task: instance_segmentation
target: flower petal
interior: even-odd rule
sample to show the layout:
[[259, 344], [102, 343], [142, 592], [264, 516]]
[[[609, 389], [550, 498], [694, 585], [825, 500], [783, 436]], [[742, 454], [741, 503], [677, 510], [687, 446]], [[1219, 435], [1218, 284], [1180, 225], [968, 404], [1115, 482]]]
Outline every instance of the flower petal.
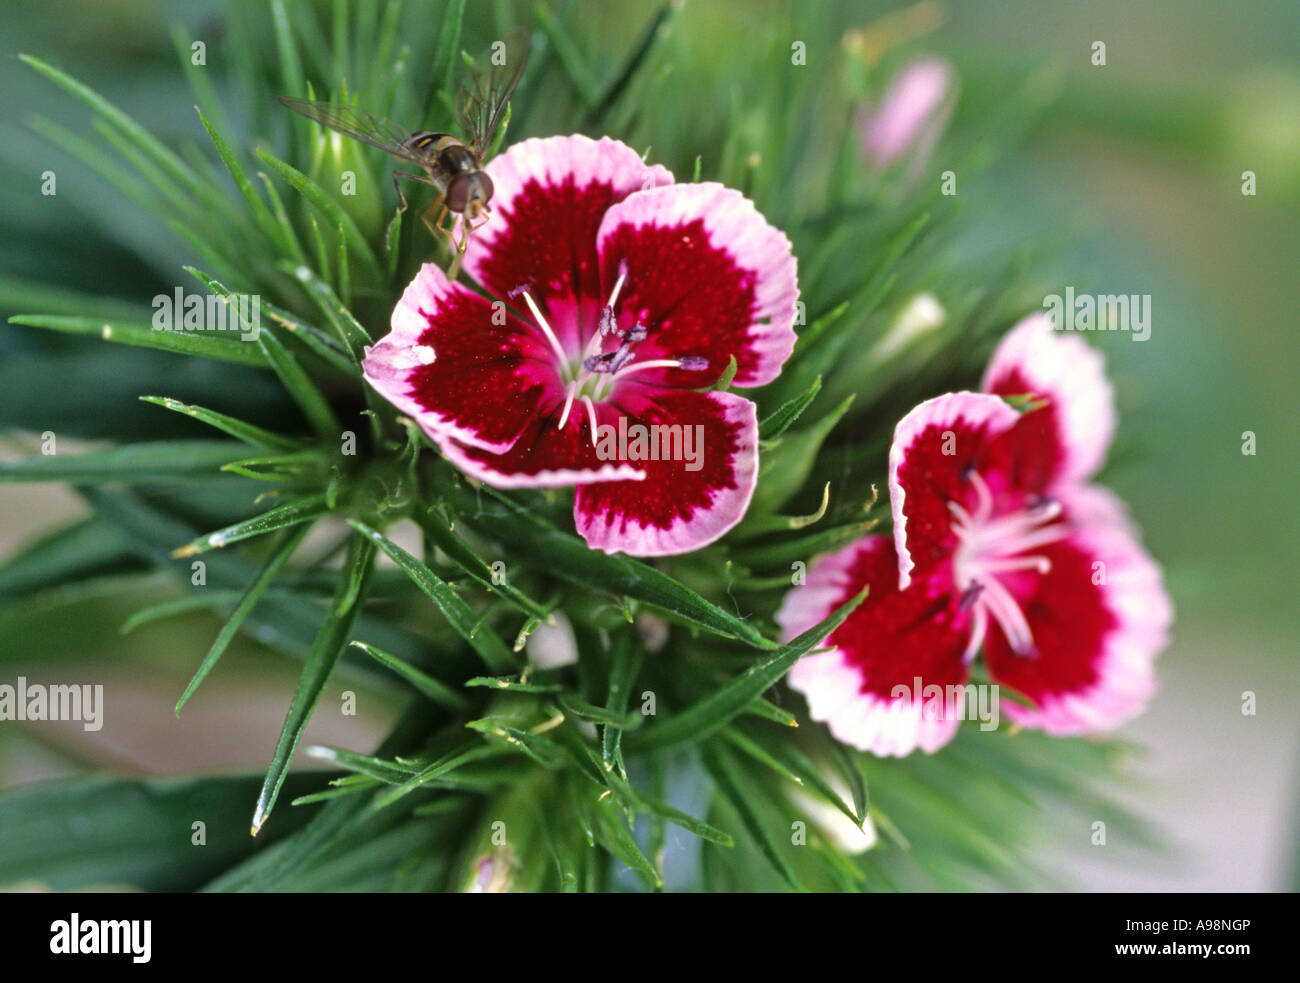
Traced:
[[[692, 551], [715, 541], [741, 520], [748, 506], [757, 480], [757, 417], [755, 403], [734, 394], [719, 392], [702, 393], [674, 390], [660, 390], [618, 400], [629, 454], [624, 465], [644, 470], [644, 481], [585, 485], [576, 491], [575, 524], [590, 546], [611, 553], [619, 551], [638, 556], [669, 555]], [[675, 460], [636, 460], [633, 426], [681, 427], [682, 450], [689, 438], [696, 460], [682, 460], [686, 453], [674, 454]], [[658, 437], [658, 447], [665, 447], [664, 436]], [[648, 431], [668, 435], [672, 431]]]
[[[776, 617], [786, 642], [812, 627], [868, 584], [869, 596], [825, 642], [832, 650], [805, 655], [788, 674], [789, 685], [806, 696], [813, 719], [826, 722], [836, 739], [879, 755], [905, 755], [918, 747], [930, 753], [953, 738], [963, 713], [947, 689], [964, 683], [968, 673], [962, 658], [970, 628], [970, 617], [959, 605], [949, 583], [941, 575], [918, 579], [909, 590], [899, 591], [897, 580], [898, 561], [892, 540], [886, 536], [868, 536], [814, 562], [804, 585], [790, 589]], [[930, 699], [926, 687], [941, 687], [941, 699]], [[895, 687], [905, 687], [908, 695], [895, 695]]]
[[525, 139], [491, 160], [485, 169], [494, 184], [490, 220], [471, 237], [463, 259], [463, 268], [492, 294], [507, 300], [519, 286], [528, 285], [563, 345], [576, 353], [598, 323], [598, 316], [612, 282], [601, 283], [595, 236], [607, 209], [634, 191], [673, 183], [673, 174], [662, 166], [645, 164], [635, 150], [609, 137], [596, 141], [581, 135]]
[[414, 418], [431, 437], [447, 437], [494, 452], [510, 448], [539, 406], [562, 390], [550, 350], [536, 329], [459, 284], [449, 283], [439, 267], [426, 263], [407, 288], [392, 315], [391, 333], [367, 349], [362, 371], [372, 386], [396, 407]]
[[[445, 457], [464, 472], [499, 489], [565, 487], [597, 482], [639, 483], [645, 476], [645, 470], [629, 463], [599, 459], [592, 436], [592, 427], [585, 403], [575, 402], [562, 430], [557, 426], [563, 415], [564, 395], [561, 391], [528, 420], [514, 445], [498, 455], [478, 447], [466, 446], [441, 434], [431, 434]], [[617, 425], [618, 410], [609, 404], [595, 404], [593, 410], [597, 419], [597, 427]]]
[[716, 183], [672, 185], [633, 194], [607, 211], [598, 234], [600, 257], [607, 284], [625, 261], [628, 275], [617, 309], [621, 328], [645, 325], [650, 334], [636, 349], [637, 361], [695, 356], [709, 359], [707, 371], [648, 370], [642, 381], [696, 389], [719, 377], [734, 354], [738, 364], [734, 385], [757, 386], [775, 379], [793, 349], [797, 294], [796, 263], [788, 238], [765, 220], [750, 201], [738, 192]]
[[889, 485], [899, 566], [899, 588], [908, 587], [914, 568], [924, 571], [950, 557], [956, 544], [948, 502], [967, 504], [973, 492], [966, 476], [970, 469], [980, 467], [995, 439], [1015, 425], [1020, 414], [998, 396], [960, 391], [936, 397], [917, 405], [897, 424], [890, 452]]
[[1157, 565], [1142, 548], [1118, 498], [1097, 486], [1078, 486], [1059, 493], [1066, 521], [1074, 528], [1069, 537], [1038, 551], [1052, 563], [1049, 571], [1011, 589], [1019, 601], [1033, 635], [1036, 655], [1013, 655], [1000, 631], [991, 625], [984, 655], [991, 675], [998, 682], [1031, 697], [1037, 706], [1030, 709], [1008, 700], [1001, 704], [1010, 720], [1060, 736], [1111, 729], [1141, 711], [1155, 689], [1153, 661], [1166, 644], [1173, 611]]
[[1045, 492], [1055, 483], [1086, 480], [1101, 466], [1117, 425], [1113, 391], [1105, 373], [1104, 356], [1077, 336], [1055, 331], [1047, 315], [1035, 314], [1022, 320], [1000, 343], [987, 367], [981, 389], [1000, 395], [1032, 394], [1048, 404], [1024, 415], [1007, 451], [1021, 463], [1020, 487], [1026, 491]]

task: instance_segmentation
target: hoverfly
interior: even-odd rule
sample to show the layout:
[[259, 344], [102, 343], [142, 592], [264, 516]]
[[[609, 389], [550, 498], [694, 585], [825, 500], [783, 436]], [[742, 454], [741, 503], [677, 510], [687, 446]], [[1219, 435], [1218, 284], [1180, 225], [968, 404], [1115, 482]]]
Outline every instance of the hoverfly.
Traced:
[[[494, 185], [482, 168], [505, 113], [507, 104], [523, 72], [529, 52], [528, 33], [520, 31], [493, 45], [487, 69], [480, 63], [472, 68], [457, 97], [457, 111], [469, 139], [467, 143], [449, 133], [424, 130], [413, 133], [387, 119], [355, 107], [281, 96], [280, 101], [292, 110], [348, 136], [384, 150], [392, 156], [422, 168], [424, 175], [395, 170], [392, 179], [400, 201], [398, 215], [408, 208], [398, 177], [430, 185], [439, 192], [440, 211], [431, 228], [445, 234], [456, 252], [455, 269], [468, 244], [469, 235], [488, 220]], [[462, 235], [458, 243], [455, 236], [456, 214], [462, 217]], [[443, 229], [441, 225], [448, 214], [453, 216], [451, 227]]]

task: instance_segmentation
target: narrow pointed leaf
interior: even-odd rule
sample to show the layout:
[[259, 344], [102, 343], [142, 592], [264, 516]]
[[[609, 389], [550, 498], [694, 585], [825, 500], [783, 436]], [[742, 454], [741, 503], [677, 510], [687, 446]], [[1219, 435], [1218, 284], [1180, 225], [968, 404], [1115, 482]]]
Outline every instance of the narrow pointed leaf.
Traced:
[[642, 803], [653, 813], [705, 840], [729, 848], [734, 847], [734, 840], [729, 834], [699, 819], [673, 807], [642, 792], [638, 794]]
[[777, 446], [762, 456], [760, 476], [748, 513], [747, 524], [778, 508], [802, 487], [811, 471], [823, 442], [852, 404], [854, 397], [849, 395], [837, 408], [806, 429], [784, 434]]
[[311, 527], [311, 523], [303, 523], [297, 527], [289, 530], [282, 541], [270, 555], [244, 593], [176, 704], [174, 711], [177, 716], [184, 705], [214, 667], [243, 624], [245, 620], [275, 577], [300, 544]]
[[60, 482], [91, 485], [112, 482], [134, 483], [210, 479], [221, 465], [237, 460], [248, 452], [239, 444], [227, 441], [162, 441], [126, 445], [75, 455], [41, 455], [0, 463], [0, 482]]
[[550, 622], [551, 614], [549, 609], [509, 584], [508, 575], [501, 584], [490, 565], [470, 548], [468, 544], [449, 527], [438, 515], [417, 512], [414, 519], [431, 541], [468, 574], [487, 589], [508, 599], [522, 610], [543, 622]]
[[798, 419], [820, 392], [822, 385], [822, 377], [817, 375], [810, 386], [799, 396], [783, 404], [760, 422], [760, 439], [767, 441], [776, 439]]
[[291, 451], [302, 448], [299, 442], [230, 416], [198, 406], [184, 403], [173, 398], [156, 396], [140, 396], [142, 401], [163, 407], [198, 420], [248, 444], [278, 451]]
[[267, 511], [252, 519], [233, 524], [215, 532], [197, 538], [185, 545], [173, 550], [172, 555], [178, 558], [191, 556], [270, 532], [313, 520], [329, 512], [323, 492], [302, 497]]
[[590, 549], [580, 538], [563, 532], [539, 516], [485, 487], [482, 491], [504, 505], [504, 510], [474, 510], [471, 499], [465, 501], [466, 521], [509, 544], [512, 550], [528, 555], [543, 563], [559, 577], [569, 582], [603, 594], [622, 594], [662, 609], [684, 620], [724, 636], [737, 639], [759, 648], [774, 649], [776, 645], [743, 619], [706, 600], [694, 591], [651, 566], [621, 554], [608, 554]]
[[658, 871], [637, 845], [612, 797], [597, 800], [592, 809], [594, 816], [594, 830], [597, 838], [606, 849], [639, 875], [651, 888], [662, 889], [664, 884]]
[[337, 419], [325, 398], [303, 369], [272, 332], [264, 329], [258, 332], [257, 343], [262, 350], [271, 366], [318, 435], [335, 442], [342, 431]]
[[311, 203], [333, 228], [341, 226], [348, 241], [350, 251], [364, 262], [373, 273], [378, 274], [380, 270], [378, 261], [369, 245], [364, 239], [351, 216], [323, 189], [304, 174], [263, 149], [258, 149], [258, 155]]
[[724, 726], [785, 674], [801, 656], [811, 650], [844, 621], [866, 596], [865, 588], [821, 622], [746, 671], [717, 691], [693, 705], [626, 738], [625, 749], [629, 752], [643, 753], [662, 750], [688, 741], [696, 742]]
[[715, 783], [719, 794], [735, 809], [747, 831], [759, 847], [764, 856], [787, 884], [798, 892], [805, 890], [780, 851], [776, 837], [760, 815], [758, 806], [752, 799], [750, 785], [727, 750], [713, 742], [703, 748], [703, 761]]
[[358, 536], [351, 539], [344, 567], [344, 576], [340, 583], [340, 594], [347, 589], [353, 578], [351, 571], [360, 570], [360, 589], [353, 604], [345, 610], [332, 606], [319, 630], [296, 689], [261, 790], [252, 821], [252, 832], [255, 836], [271, 813], [285, 779], [298, 744], [327, 682], [348, 640], [361, 608], [367, 582], [374, 566], [375, 548], [367, 538]]
[[470, 705], [470, 701], [457, 691], [398, 658], [376, 647], [360, 641], [353, 641], [353, 645], [412, 684], [418, 691], [434, 702], [454, 712], [465, 711]]
[[351, 525], [387, 554], [435, 604], [452, 626], [480, 656], [491, 671], [499, 673], [509, 670], [518, 664], [514, 653], [491, 627], [482, 623], [480, 618], [463, 598], [425, 564], [377, 531], [361, 522], [349, 520]]
[[9, 323], [18, 324], [66, 333], [98, 337], [106, 341], [264, 368], [268, 363], [266, 357], [256, 345], [239, 340], [239, 335], [233, 332], [192, 332], [169, 330], [155, 330], [150, 322], [109, 318], [32, 314], [20, 314], [9, 317]]

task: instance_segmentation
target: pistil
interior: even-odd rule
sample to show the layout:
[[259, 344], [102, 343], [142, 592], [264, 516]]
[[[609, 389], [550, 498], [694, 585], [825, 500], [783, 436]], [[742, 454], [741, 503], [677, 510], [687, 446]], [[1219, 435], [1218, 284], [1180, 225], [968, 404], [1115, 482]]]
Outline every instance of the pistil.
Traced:
[[1024, 570], [1045, 574], [1052, 568], [1048, 557], [1028, 552], [1063, 538], [1068, 532], [1064, 524], [1053, 522], [1063, 513], [1059, 502], [1050, 501], [994, 519], [992, 515], [994, 504], [990, 489], [980, 474], [972, 469], [966, 476], [975, 492], [976, 502], [973, 514], [958, 502], [949, 502], [948, 507], [954, 518], [953, 531], [959, 541], [954, 556], [954, 581], [962, 592], [961, 606], [972, 611], [972, 634], [964, 655], [967, 661], [973, 658], [985, 639], [989, 617], [997, 622], [1014, 653], [1030, 657], [1035, 651], [1031, 629], [1017, 601], [998, 576]]

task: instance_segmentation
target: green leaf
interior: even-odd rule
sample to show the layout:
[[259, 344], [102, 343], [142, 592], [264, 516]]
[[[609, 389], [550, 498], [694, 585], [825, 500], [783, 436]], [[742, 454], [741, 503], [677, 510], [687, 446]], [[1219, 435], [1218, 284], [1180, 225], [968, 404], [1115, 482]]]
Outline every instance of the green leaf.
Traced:
[[530, 556], [566, 581], [602, 594], [622, 594], [654, 606], [722, 636], [734, 638], [759, 648], [772, 649], [777, 646], [747, 622], [703, 598], [699, 594], [651, 566], [621, 554], [612, 555], [590, 549], [581, 539], [563, 532], [510, 499], [484, 487], [483, 492], [505, 505], [505, 511], [476, 510], [472, 498], [460, 497], [464, 521], [484, 530], [510, 545], [511, 550]]
[[522, 752], [538, 764], [549, 770], [555, 770], [562, 767], [565, 759], [563, 750], [548, 737], [541, 736], [493, 717], [467, 722], [466, 727], [502, 742], [507, 746]]
[[810, 386], [799, 396], [785, 403], [760, 422], [760, 439], [764, 441], [774, 440], [782, 435], [802, 414], [817, 396], [822, 388], [822, 377], [817, 375]]
[[474, 677], [466, 681], [465, 687], [481, 687], [513, 692], [534, 693], [559, 693], [563, 687], [559, 684], [543, 684], [523, 682], [512, 676], [492, 676], [490, 677]]
[[220, 195], [214, 194], [214, 188], [202, 181], [174, 154], [131, 118], [88, 87], [65, 73], [30, 55], [18, 54], [21, 60], [83, 103], [125, 137], [142, 154], [164, 171], [170, 178], [183, 186], [194, 196], [211, 204], [220, 204]]
[[376, 647], [360, 641], [352, 641], [353, 645], [412, 684], [414, 688], [433, 702], [453, 712], [461, 712], [469, 708], [471, 702], [457, 691], [412, 666], [408, 663]]
[[348, 520], [351, 525], [387, 554], [435, 604], [450, 624], [480, 656], [491, 671], [500, 673], [515, 667], [518, 662], [513, 652], [490, 626], [483, 624], [481, 619], [463, 598], [425, 564], [374, 529], [356, 520]]
[[0, 595], [17, 595], [39, 589], [48, 589], [114, 568], [132, 567], [136, 564], [131, 538], [108, 522], [92, 517], [61, 528], [24, 545], [22, 549], [0, 564]]
[[0, 482], [60, 482], [91, 485], [113, 482], [135, 483], [211, 479], [216, 468], [238, 458], [247, 452], [241, 445], [227, 441], [161, 441], [126, 445], [75, 455], [41, 455], [0, 463]]
[[135, 612], [122, 624], [121, 633], [125, 635], [144, 625], [171, 618], [201, 612], [207, 612], [225, 605], [235, 605], [243, 593], [239, 591], [205, 588], [202, 593], [156, 604]]
[[[10, 790], [0, 798], [0, 883], [11, 887], [22, 884], [60, 891], [102, 891], [129, 888], [162, 892], [196, 891], [206, 880], [259, 852], [265, 852], [268, 841], [292, 832], [312, 818], [308, 809], [287, 817], [261, 842], [247, 837], [246, 806], [258, 783], [255, 776], [221, 777], [180, 780], [148, 780], [99, 777], [74, 779]], [[319, 777], [301, 776], [287, 786], [296, 795], [319, 783]], [[192, 825], [198, 818], [205, 823], [206, 846], [196, 847], [192, 842]]]
[[93, 336], [112, 342], [264, 368], [268, 364], [265, 356], [257, 346], [240, 341], [232, 332], [192, 332], [169, 330], [155, 330], [150, 322], [110, 318], [32, 314], [20, 314], [9, 317], [9, 323], [23, 325], [72, 334]]
[[[332, 606], [319, 630], [295, 691], [254, 811], [251, 832], [255, 836], [267, 820], [276, 802], [298, 744], [327, 682], [348, 640], [360, 611], [367, 584], [374, 567], [375, 548], [367, 538], [358, 536], [350, 540], [342, 578]], [[345, 608], [338, 602], [350, 592], [354, 595], [354, 602]]]
[[395, 787], [376, 803], [377, 807], [388, 805], [420, 787], [440, 780], [462, 766], [476, 761], [501, 755], [503, 748], [476, 744], [448, 754], [432, 763], [400, 785]]
[[341, 429], [337, 419], [328, 402], [303, 369], [272, 332], [264, 328], [258, 332], [257, 343], [265, 355], [269, 363], [318, 435], [329, 441], [338, 440]]
[[[364, 347], [373, 343], [373, 340], [351, 312], [339, 299], [329, 285], [304, 264], [281, 263], [280, 268], [297, 279], [334, 328], [339, 341], [349, 353], [354, 363], [359, 366], [364, 353]], [[347, 239], [340, 239], [341, 244]]]
[[238, 190], [247, 204], [257, 225], [271, 242], [277, 245], [283, 253], [290, 254], [300, 263], [305, 262], [295, 235], [286, 232], [264, 200], [257, 192], [250, 179], [232, 150], [215, 127], [199, 108], [195, 107], [201, 120]]
[[316, 493], [299, 498], [267, 511], [251, 519], [236, 523], [210, 534], [196, 538], [189, 543], [171, 551], [174, 558], [188, 557], [273, 531], [313, 520], [329, 512], [324, 493]]
[[737, 551], [734, 558], [737, 563], [747, 567], [762, 566], [783, 566], [797, 560], [807, 561], [817, 554], [826, 552], [868, 533], [878, 524], [878, 520], [871, 519], [826, 529], [804, 536]]
[[304, 484], [318, 485], [321, 479], [328, 471], [329, 462], [320, 448], [304, 448], [287, 453], [257, 456], [234, 461], [222, 466], [223, 471], [260, 481], [293, 482]]
[[628, 737], [624, 745], [628, 753], [643, 753], [662, 750], [687, 742], [697, 742], [724, 726], [783, 676], [799, 658], [811, 650], [839, 626], [867, 595], [865, 589], [833, 612], [825, 619], [737, 677], [715, 692], [662, 722], [657, 722]]
[[802, 487], [811, 471], [823, 442], [848, 409], [855, 397], [849, 396], [834, 410], [809, 428], [783, 436], [777, 446], [762, 455], [759, 481], [745, 520], [766, 515], [779, 507]]
[[303, 523], [296, 528], [290, 529], [281, 542], [266, 560], [256, 577], [249, 585], [174, 707], [174, 713], [179, 716], [181, 709], [214, 667], [243, 624], [245, 620], [275, 577], [300, 544], [311, 527], [311, 523]]
[[449, 0], [448, 7], [441, 13], [441, 26], [434, 54], [431, 77], [438, 88], [445, 92], [451, 92], [454, 72], [458, 61], [457, 56], [460, 46], [460, 39], [464, 14], [467, 0]]
[[672, 21], [683, 4], [670, 1], [659, 6], [620, 68], [612, 77], [586, 118], [589, 125], [603, 118], [625, 95], [633, 79], [652, 53], [669, 34]]
[[798, 727], [798, 722], [794, 715], [778, 707], [763, 697], [750, 702], [745, 709], [744, 713], [748, 715], [754, 715], [791, 728]]
[[198, 420], [248, 444], [278, 451], [293, 451], [301, 448], [301, 444], [294, 439], [276, 434], [257, 426], [227, 415], [195, 405], [187, 404], [173, 398], [156, 396], [140, 396], [141, 401], [157, 405]]
[[321, 187], [299, 171], [263, 149], [258, 149], [258, 155], [307, 199], [328, 222], [331, 227], [342, 227], [352, 254], [360, 258], [377, 278], [380, 274], [380, 267], [373, 251], [360, 232], [351, 216]]
[[823, 487], [822, 499], [818, 508], [812, 513], [797, 516], [781, 515], [756, 516], [741, 523], [732, 534], [738, 542], [777, 532], [795, 531], [817, 523], [825, 517], [829, 505], [831, 482], [826, 482]]
[[566, 713], [587, 721], [625, 730], [631, 729], [639, 725], [643, 719], [640, 714], [631, 714], [616, 712], [589, 703], [577, 697], [562, 693], [557, 698], [557, 702]]
[[[350, 842], [369, 833], [364, 819], [368, 814], [374, 822], [385, 822], [385, 815], [376, 816], [368, 808], [366, 799], [355, 796], [326, 804], [301, 831], [288, 839], [281, 848], [266, 852], [227, 872], [204, 887], [205, 891], [265, 891], [282, 889], [315, 865], [320, 858], [345, 848]], [[378, 757], [385, 758], [400, 755], [423, 743], [428, 733], [428, 725], [422, 714], [411, 711], [403, 715], [375, 753]], [[289, 776], [288, 785], [310, 778], [307, 788], [319, 787], [319, 773], [308, 776]], [[294, 823], [303, 810], [294, 810], [280, 820]], [[269, 833], [274, 836], [279, 823]]]
[[850, 820], [860, 827], [865, 820], [865, 815], [855, 812], [854, 808], [843, 801], [827, 781], [823, 772], [784, 735], [776, 735], [772, 740], [760, 740], [752, 728], [747, 732], [738, 727], [728, 728], [728, 737], [740, 736], [745, 741], [765, 752], [778, 768], [805, 788], [811, 791], [836, 808]]
[[644, 793], [638, 793], [641, 802], [653, 813], [707, 841], [729, 848], [734, 847], [734, 840], [729, 834], [713, 826]]
[[812, 384], [814, 378], [824, 375], [835, 365], [840, 353], [858, 334], [865, 320], [889, 293], [897, 279], [894, 269], [896, 263], [930, 222], [930, 215], [924, 214], [915, 219], [898, 235], [894, 237], [877, 263], [874, 273], [852, 296], [815, 321], [799, 337], [790, 361], [780, 377], [763, 390], [767, 398], [784, 401], [794, 398]]
[[594, 819], [593, 827], [597, 838], [606, 849], [640, 876], [650, 888], [662, 889], [664, 885], [659, 872], [637, 845], [613, 798], [607, 796], [596, 801], [591, 808]]
[[475, 553], [463, 539], [440, 517], [417, 509], [414, 517], [416, 522], [434, 544], [471, 577], [487, 589], [508, 599], [520, 609], [545, 623], [551, 623], [553, 619], [549, 609], [509, 584], [507, 576], [501, 583], [489, 564]]
[[274, 38], [281, 69], [281, 77], [290, 95], [300, 96], [305, 94], [305, 81], [299, 53], [297, 36], [291, 27], [283, 0], [270, 0]]
[[601, 97], [598, 87], [581, 54], [568, 33], [557, 21], [548, 5], [538, 2], [532, 6], [539, 26], [548, 38], [571, 85], [585, 106], [594, 106]]
[[769, 826], [762, 819], [758, 805], [753, 801], [752, 784], [748, 782], [730, 754], [715, 741], [703, 746], [702, 754], [705, 767], [713, 778], [719, 794], [735, 809], [747, 831], [759, 847], [764, 856], [787, 884], [797, 891], [805, 891], [782, 854]]
[[399, 762], [391, 762], [372, 756], [326, 746], [314, 746], [307, 749], [308, 755], [313, 758], [335, 764], [356, 774], [365, 776], [386, 784], [399, 784], [408, 780], [414, 773], [413, 769], [404, 767]]
[[[627, 632], [620, 634], [613, 647], [610, 659], [609, 686], [606, 707], [613, 714], [625, 714], [632, 687], [641, 668], [645, 652], [644, 647], [636, 643]], [[606, 726], [602, 733], [602, 756], [605, 761], [613, 761], [622, 767], [621, 739], [622, 728], [615, 726]]]

